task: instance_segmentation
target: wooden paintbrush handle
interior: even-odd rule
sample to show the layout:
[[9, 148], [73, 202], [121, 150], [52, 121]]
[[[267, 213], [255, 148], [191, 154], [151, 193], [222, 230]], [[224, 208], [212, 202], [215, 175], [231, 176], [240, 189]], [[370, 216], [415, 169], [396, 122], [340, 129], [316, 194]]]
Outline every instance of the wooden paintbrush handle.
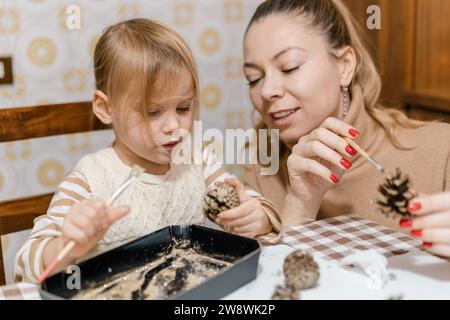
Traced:
[[73, 248], [75, 247], [76, 243], [74, 240], [71, 240], [65, 245], [62, 251], [58, 254], [57, 259], [58, 260], [62, 261]]
[[369, 159], [369, 155], [356, 143], [352, 140], [350, 138], [344, 137], [344, 138], [349, 145], [353, 147], [356, 151], [364, 157], [364, 158]]

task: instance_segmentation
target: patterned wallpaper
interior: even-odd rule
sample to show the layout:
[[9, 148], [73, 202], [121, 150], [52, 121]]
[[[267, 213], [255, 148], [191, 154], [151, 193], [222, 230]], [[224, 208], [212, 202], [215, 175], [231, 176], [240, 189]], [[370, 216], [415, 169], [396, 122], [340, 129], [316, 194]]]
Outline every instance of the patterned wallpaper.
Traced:
[[[91, 56], [96, 42], [103, 29], [107, 26], [121, 20], [137, 17], [153, 18], [163, 22], [178, 31], [191, 46], [199, 67], [202, 97], [200, 114], [204, 129], [247, 128], [252, 125], [250, 104], [244, 79], [241, 72], [242, 58], [242, 39], [245, 27], [252, 13], [261, 0], [0, 0], [0, 56], [13, 56], [14, 85], [0, 86], [0, 108], [28, 106], [76, 101], [90, 100], [94, 89]], [[85, 154], [97, 150], [110, 143], [113, 137], [111, 132], [90, 133], [6, 143], [0, 143], [0, 201], [7, 199], [53, 191], [68, 170]], [[27, 235], [28, 231], [1, 238], [9, 281], [14, 255]], [[66, 12], [71, 5], [76, 5], [80, 10], [81, 25], [79, 29], [68, 29], [67, 20], [74, 11]]]

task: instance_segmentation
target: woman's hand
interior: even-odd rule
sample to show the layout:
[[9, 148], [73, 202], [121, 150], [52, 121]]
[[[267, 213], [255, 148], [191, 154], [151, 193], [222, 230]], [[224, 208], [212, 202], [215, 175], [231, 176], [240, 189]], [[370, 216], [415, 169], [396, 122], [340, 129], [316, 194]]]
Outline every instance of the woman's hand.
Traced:
[[63, 245], [67, 244], [69, 241], [74, 240], [76, 245], [69, 254], [71, 259], [75, 260], [83, 256], [91, 250], [103, 236], [111, 224], [128, 214], [129, 210], [129, 206], [122, 206], [115, 208], [106, 208], [104, 202], [99, 200], [86, 200], [76, 204], [71, 208], [64, 221], [63, 230]]
[[258, 199], [249, 196], [241, 184], [235, 179], [226, 179], [225, 182], [235, 188], [239, 195], [240, 201], [240, 206], [225, 211], [219, 214], [216, 222], [220, 225], [225, 225], [230, 228], [233, 233], [243, 236], [253, 238], [257, 236], [266, 234], [272, 231], [272, 226], [266, 213]]
[[[434, 195], [420, 196], [410, 201], [408, 208], [409, 212], [414, 216], [410, 224], [412, 228], [411, 234], [424, 242], [423, 245], [426, 250], [435, 255], [446, 257], [450, 257], [450, 192], [440, 193]], [[401, 225], [406, 226], [408, 225], [404, 220]]]
[[306, 219], [315, 219], [324, 195], [333, 185], [338, 184], [345, 171], [351, 168], [352, 164], [349, 159], [353, 158], [357, 152], [345, 141], [344, 136], [355, 140], [359, 135], [359, 131], [347, 124], [335, 118], [328, 118], [322, 123], [320, 127], [312, 131], [311, 133], [300, 138], [297, 144], [292, 148], [292, 152], [287, 161], [287, 165], [290, 182], [288, 190], [288, 194], [283, 212], [283, 223], [289, 225], [301, 223]]

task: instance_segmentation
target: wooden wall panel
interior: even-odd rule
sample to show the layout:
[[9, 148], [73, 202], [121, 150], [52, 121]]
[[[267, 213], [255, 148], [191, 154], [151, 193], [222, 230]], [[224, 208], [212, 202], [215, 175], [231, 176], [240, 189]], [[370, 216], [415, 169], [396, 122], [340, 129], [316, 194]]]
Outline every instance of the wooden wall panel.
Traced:
[[383, 22], [379, 37], [378, 54], [381, 65], [380, 71], [382, 76], [383, 86], [381, 102], [387, 106], [394, 107], [401, 107], [403, 104], [403, 93], [406, 88], [411, 88], [413, 83], [414, 73], [413, 69], [414, 63], [414, 55], [413, 51], [415, 43], [415, 35], [414, 20], [416, 11], [415, 0], [383, 0], [381, 6], [382, 10]]
[[447, 89], [450, 97], [450, 0], [417, 0], [417, 8], [416, 31], [417, 37], [415, 59], [415, 76], [414, 89], [434, 89], [438, 88]]
[[357, 23], [363, 34], [364, 39], [371, 54], [377, 64], [379, 63], [378, 58], [378, 51], [380, 32], [377, 30], [367, 30], [366, 24], [368, 16], [366, 13], [368, 7], [372, 5], [377, 5], [381, 6], [381, 2], [384, 0], [343, 0], [344, 3], [353, 15]]
[[[381, 75], [383, 82], [383, 87], [381, 95], [381, 102], [387, 106], [396, 107], [400, 107], [403, 101], [402, 98], [403, 92], [406, 87], [411, 87], [413, 75], [412, 70], [414, 58], [412, 53], [414, 46], [414, 30], [415, 0], [379, 0], [375, 1], [367, 0], [344, 0], [344, 2], [350, 10], [362, 28], [365, 37], [368, 41], [369, 49]], [[368, 30], [366, 26], [366, 22], [369, 14], [366, 13], [367, 7], [375, 4], [381, 8], [381, 29]]]
[[[450, 109], [450, 0], [382, 0], [374, 1], [344, 0], [345, 4], [349, 7], [367, 37], [374, 45], [371, 51], [382, 77], [383, 85], [381, 96], [381, 102], [385, 105], [402, 109], [406, 106], [411, 108], [420, 107], [419, 112], [410, 112], [411, 116], [424, 119], [429, 117], [425, 114], [427, 110], [432, 111], [429, 116], [436, 119], [440, 114], [448, 121]], [[372, 4], [376, 4], [380, 6], [382, 14], [382, 30], [368, 30], [365, 25], [367, 17], [366, 8]]]

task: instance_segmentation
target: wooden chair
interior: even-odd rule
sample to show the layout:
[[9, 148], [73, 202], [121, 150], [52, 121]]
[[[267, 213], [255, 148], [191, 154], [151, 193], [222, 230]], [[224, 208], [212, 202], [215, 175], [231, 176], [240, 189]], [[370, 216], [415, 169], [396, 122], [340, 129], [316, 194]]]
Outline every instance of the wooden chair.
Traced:
[[[72, 103], [8, 109], [0, 109], [0, 142], [5, 142], [74, 133], [108, 129], [108, 127], [101, 123], [92, 112], [91, 102], [81, 102], [77, 103]], [[1, 244], [1, 235], [32, 228], [34, 219], [38, 216], [46, 213], [53, 194], [54, 193], [18, 199], [9, 200], [5, 202], [0, 202], [0, 285], [5, 284], [5, 278], [2, 249]]]

